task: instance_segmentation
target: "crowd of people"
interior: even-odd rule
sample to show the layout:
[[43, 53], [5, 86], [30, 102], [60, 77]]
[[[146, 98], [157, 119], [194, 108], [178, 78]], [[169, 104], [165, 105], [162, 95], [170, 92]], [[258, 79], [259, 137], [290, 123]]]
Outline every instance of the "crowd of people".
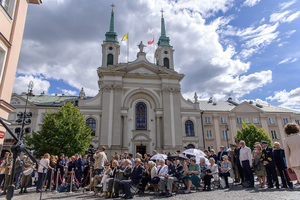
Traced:
[[[259, 183], [259, 188], [280, 188], [277, 172], [281, 180], [281, 188], [294, 188], [287, 169], [293, 170], [297, 176], [299, 182], [300, 174], [300, 162], [299, 158], [300, 148], [300, 129], [298, 125], [294, 123], [289, 123], [284, 128], [286, 136], [283, 150], [279, 142], [274, 142], [274, 146], [270, 147], [267, 141], [259, 141], [255, 143], [255, 147], [253, 151], [246, 145], [245, 141], [242, 140], [230, 145], [230, 149], [226, 149], [221, 145], [220, 150], [217, 154], [214, 149], [204, 150], [205, 156], [204, 155], [196, 160], [197, 157], [184, 153], [187, 148], [186, 146], [181, 153], [181, 149], [163, 158], [155, 159], [159, 154], [155, 149], [150, 156], [148, 153], [143, 155], [139, 153], [135, 155], [125, 152], [121, 155], [117, 152], [108, 160], [104, 147], [94, 153], [92, 156], [76, 154], [69, 158], [62, 153], [58, 156], [46, 154], [40, 158], [38, 166], [35, 166], [28, 156], [24, 156], [16, 162], [16, 175], [14, 181], [16, 188], [20, 188], [20, 193], [27, 193], [27, 188], [31, 185], [32, 179], [32, 175], [36, 170], [36, 192], [41, 192], [44, 187], [47, 190], [54, 190], [60, 185], [75, 182], [84, 189], [89, 190], [93, 189], [96, 196], [101, 190], [100, 196], [108, 198], [118, 198], [121, 190], [125, 199], [129, 199], [133, 198], [132, 189], [134, 187], [138, 193], [143, 193], [147, 190], [152, 190], [160, 196], [171, 197], [173, 192], [178, 192], [180, 188], [186, 193], [190, 193], [193, 186], [197, 188], [202, 184], [202, 191], [211, 191], [211, 183], [217, 183], [223, 188], [229, 188], [229, 179], [236, 185], [240, 184], [244, 187], [254, 188], [255, 175]], [[12, 158], [12, 154], [7, 152], [2, 160], [0, 160], [0, 184], [5, 194], [11, 178]], [[161, 154], [164, 155], [167, 153], [162, 151]]]

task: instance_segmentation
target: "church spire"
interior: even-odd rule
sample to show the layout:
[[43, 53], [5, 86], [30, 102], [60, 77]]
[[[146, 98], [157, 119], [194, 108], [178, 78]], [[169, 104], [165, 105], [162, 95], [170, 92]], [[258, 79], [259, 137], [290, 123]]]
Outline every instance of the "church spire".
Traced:
[[161, 10], [162, 15], [161, 18], [161, 35], [159, 39], [158, 44], [160, 46], [170, 46], [169, 42], [170, 42], [169, 36], [168, 38], [166, 35], [165, 25], [163, 13], [164, 12], [162, 8]]
[[116, 43], [118, 42], [117, 37], [116, 31], [115, 33], [114, 30], [114, 9], [115, 5], [114, 4], [110, 5], [112, 6], [111, 16], [110, 23], [110, 28], [108, 33], [107, 31], [105, 35], [106, 39], [105, 37], [105, 42], [116, 42]]

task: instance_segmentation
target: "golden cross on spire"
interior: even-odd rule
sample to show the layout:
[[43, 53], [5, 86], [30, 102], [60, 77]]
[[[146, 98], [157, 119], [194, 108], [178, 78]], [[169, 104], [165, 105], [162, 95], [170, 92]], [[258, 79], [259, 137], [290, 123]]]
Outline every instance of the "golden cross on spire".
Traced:
[[115, 6], [112, 2], [111, 8], [112, 6], [112, 12], [114, 12], [114, 8]]
[[162, 18], [163, 16], [164, 11], [163, 8], [161, 8]]

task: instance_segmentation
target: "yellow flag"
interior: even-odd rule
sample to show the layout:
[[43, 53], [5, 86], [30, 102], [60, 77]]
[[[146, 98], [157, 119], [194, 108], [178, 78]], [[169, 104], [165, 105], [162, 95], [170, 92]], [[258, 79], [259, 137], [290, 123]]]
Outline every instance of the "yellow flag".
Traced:
[[124, 40], [128, 39], [128, 33], [124, 35], [122, 39], [122, 41], [126, 41]]

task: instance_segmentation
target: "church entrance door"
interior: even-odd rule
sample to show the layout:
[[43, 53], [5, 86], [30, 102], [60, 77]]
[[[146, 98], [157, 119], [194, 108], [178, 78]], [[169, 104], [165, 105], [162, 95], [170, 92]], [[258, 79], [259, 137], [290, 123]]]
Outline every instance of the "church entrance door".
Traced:
[[140, 153], [143, 157], [146, 152], [146, 146], [140, 145], [138, 146], [137, 144], [136, 149], [136, 153]]

